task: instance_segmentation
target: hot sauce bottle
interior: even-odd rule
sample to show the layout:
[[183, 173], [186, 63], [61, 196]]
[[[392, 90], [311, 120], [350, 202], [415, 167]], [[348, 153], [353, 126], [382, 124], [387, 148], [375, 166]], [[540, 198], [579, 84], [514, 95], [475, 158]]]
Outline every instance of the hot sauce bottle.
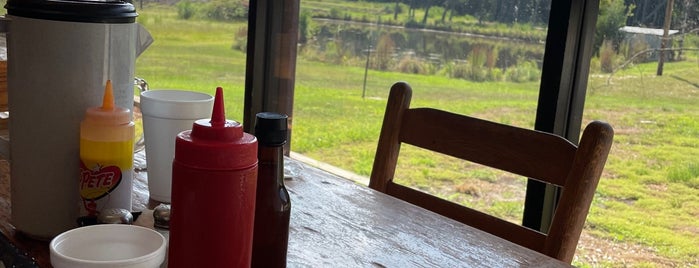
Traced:
[[80, 125], [80, 171], [79, 186], [81, 199], [80, 208], [80, 218], [96, 219], [100, 210], [109, 209], [120, 209], [131, 210], [133, 163], [133, 153], [135, 134], [135, 126], [131, 119], [131, 113], [129, 109], [115, 106], [113, 91], [111, 81], [107, 79], [102, 106], [88, 108]]
[[259, 162], [258, 173], [253, 248], [252, 267], [286, 267], [286, 261], [290, 212], [291, 208], [290, 197], [284, 185], [283, 146], [287, 140], [287, 115], [265, 112], [256, 115], [255, 135], [258, 139], [258, 158]]
[[176, 136], [172, 178], [172, 200], [170, 212], [170, 234], [168, 260], [168, 267], [249, 267], [251, 262], [256, 187], [257, 183], [257, 139], [252, 135], [243, 132], [242, 125], [237, 122], [225, 119], [222, 88], [218, 87], [216, 92], [211, 119], [202, 119], [195, 121], [191, 130], [181, 132]]

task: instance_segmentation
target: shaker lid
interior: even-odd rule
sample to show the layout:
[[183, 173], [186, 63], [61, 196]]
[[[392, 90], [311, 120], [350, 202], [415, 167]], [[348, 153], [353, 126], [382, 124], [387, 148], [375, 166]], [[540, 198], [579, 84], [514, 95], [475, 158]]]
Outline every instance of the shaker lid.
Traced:
[[8, 0], [6, 6], [7, 14], [14, 16], [38, 19], [75, 22], [102, 23], [133, 23], [138, 15], [135, 8], [132, 4], [118, 0]]
[[102, 224], [132, 224], [134, 222], [132, 213], [128, 210], [121, 208], [108, 208], [100, 211], [97, 221]]

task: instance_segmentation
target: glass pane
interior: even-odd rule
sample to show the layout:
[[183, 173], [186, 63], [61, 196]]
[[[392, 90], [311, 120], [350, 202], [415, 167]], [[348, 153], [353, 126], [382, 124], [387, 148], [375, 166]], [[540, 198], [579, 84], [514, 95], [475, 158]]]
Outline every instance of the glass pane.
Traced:
[[[389, 89], [396, 81], [407, 81], [413, 88], [412, 107], [432, 107], [527, 128], [533, 128], [536, 112], [549, 13], [551, 1], [379, 1], [301, 0], [299, 49], [297, 67], [294, 134], [291, 150], [365, 176], [370, 174]], [[418, 153], [416, 149], [404, 149], [399, 168], [402, 182], [486, 212], [508, 206], [506, 218], [520, 223], [525, 189], [523, 179], [518, 179], [512, 193], [495, 193], [491, 189], [507, 184], [514, 180], [498, 171], [463, 166], [456, 161]], [[505, 194], [508, 202], [495, 203], [485, 200], [499, 200]], [[456, 167], [452, 172], [441, 171]]]
[[137, 21], [150, 32], [154, 40], [153, 44], [137, 58], [135, 74], [146, 80], [151, 90], [164, 89], [175, 89], [197, 91], [213, 95], [217, 86], [224, 87], [225, 105], [228, 118], [242, 122], [245, 77], [248, 4], [240, 1], [213, 1], [207, 2], [189, 1], [169, 2], [134, 1], [139, 14]]
[[667, 1], [601, 1], [595, 44], [596, 55], [592, 58], [583, 123], [594, 119], [608, 121], [615, 129], [615, 140], [587, 221], [587, 233], [578, 249], [578, 261], [589, 265], [678, 267], [699, 265], [699, 220], [699, 130], [699, 62], [697, 29], [699, 25], [699, 1], [674, 0], [670, 14], [668, 32], [670, 42], [662, 66], [662, 76], [658, 75], [661, 43], [665, 25]]
[[517, 224], [522, 223], [523, 208], [527, 178], [441, 154], [414, 146], [403, 144], [401, 148], [401, 157], [399, 158], [394, 181], [402, 185], [411, 185], [413, 188], [428, 192], [441, 198], [473, 208], [477, 208], [482, 211]]

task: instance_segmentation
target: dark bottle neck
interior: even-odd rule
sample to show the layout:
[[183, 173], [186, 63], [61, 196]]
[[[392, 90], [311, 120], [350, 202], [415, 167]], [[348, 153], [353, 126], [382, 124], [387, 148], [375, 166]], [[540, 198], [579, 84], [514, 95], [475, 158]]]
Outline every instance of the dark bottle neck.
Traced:
[[265, 166], [274, 166], [271, 168], [275, 171], [271, 175], [279, 182], [277, 183], [283, 184], [283, 179], [284, 175], [283, 170], [283, 146], [268, 146], [261, 144], [258, 148], [258, 164], [260, 167]]

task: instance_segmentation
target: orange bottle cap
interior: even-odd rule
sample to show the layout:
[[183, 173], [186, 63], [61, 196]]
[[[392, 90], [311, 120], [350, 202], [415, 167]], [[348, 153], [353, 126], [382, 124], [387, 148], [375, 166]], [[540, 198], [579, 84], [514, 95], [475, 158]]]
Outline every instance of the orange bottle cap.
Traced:
[[85, 117], [85, 121], [88, 121], [92, 123], [108, 125], [116, 125], [127, 124], [131, 122], [131, 114], [129, 109], [116, 106], [115, 103], [113, 90], [111, 80], [107, 80], [104, 93], [103, 102], [101, 107], [92, 107], [87, 109]]

